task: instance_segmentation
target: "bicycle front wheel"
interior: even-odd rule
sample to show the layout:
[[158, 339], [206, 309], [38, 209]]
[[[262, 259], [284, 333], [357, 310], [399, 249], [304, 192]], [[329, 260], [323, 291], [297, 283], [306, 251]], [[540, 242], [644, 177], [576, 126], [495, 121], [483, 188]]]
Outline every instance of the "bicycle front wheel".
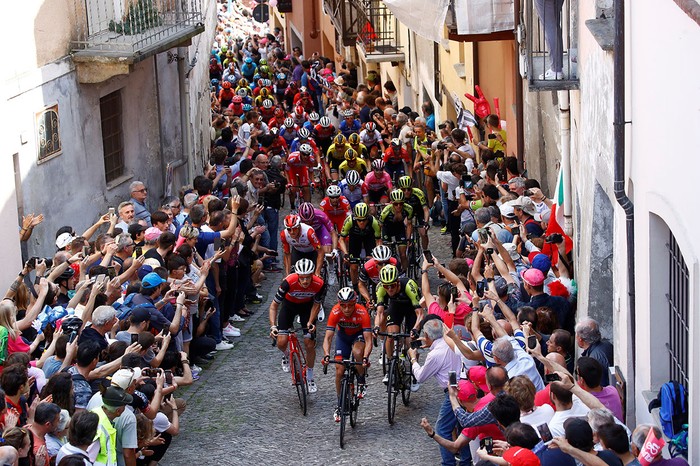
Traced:
[[349, 411], [350, 419], [350, 424], [353, 429], [356, 425], [357, 421], [357, 415], [359, 404], [359, 399], [357, 396], [358, 387], [357, 374], [353, 372], [351, 376], [354, 382], [351, 385], [351, 389], [349, 395], [349, 399], [350, 413]]
[[296, 389], [303, 416], [307, 416], [307, 393], [308, 389], [306, 383], [306, 379], [303, 373], [303, 369], [299, 355], [296, 353], [292, 353], [292, 359], [293, 381]]
[[387, 410], [389, 424], [392, 425], [394, 424], [396, 405], [399, 389], [400, 382], [398, 365], [399, 361], [396, 359], [392, 359], [389, 366], [388, 391], [388, 412]]
[[349, 378], [344, 378], [342, 382], [341, 390], [340, 423], [340, 445], [341, 449], [344, 448], [345, 441], [344, 437], [345, 433], [347, 419], [351, 410], [351, 391], [349, 386], [350, 384]]
[[401, 362], [403, 369], [401, 372], [402, 376], [401, 385], [401, 391], [402, 401], [405, 406], [409, 405], [411, 393], [412, 371], [412, 367], [410, 362], [407, 358], [406, 360], [402, 361]]

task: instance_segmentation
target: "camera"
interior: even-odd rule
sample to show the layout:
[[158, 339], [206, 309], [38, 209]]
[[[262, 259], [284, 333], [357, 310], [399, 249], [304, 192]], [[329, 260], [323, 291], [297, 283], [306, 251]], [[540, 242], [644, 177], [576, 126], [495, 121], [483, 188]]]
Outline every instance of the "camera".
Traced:
[[545, 241], [546, 243], [559, 244], [563, 241], [563, 235], [558, 233], [554, 233], [545, 237]]
[[410, 342], [410, 348], [413, 349], [417, 349], [421, 348], [422, 344], [422, 341], [418, 340], [414, 340]]
[[447, 144], [444, 142], [439, 142], [438, 144], [437, 142], [436, 148], [439, 150], [443, 150], [447, 148]]
[[28, 266], [33, 269], [36, 268], [36, 263], [42, 260], [44, 260], [48, 270], [49, 269], [52, 268], [53, 264], [53, 259], [51, 258], [42, 258], [44, 259], [34, 256], [36, 257], [31, 257], [27, 262]]

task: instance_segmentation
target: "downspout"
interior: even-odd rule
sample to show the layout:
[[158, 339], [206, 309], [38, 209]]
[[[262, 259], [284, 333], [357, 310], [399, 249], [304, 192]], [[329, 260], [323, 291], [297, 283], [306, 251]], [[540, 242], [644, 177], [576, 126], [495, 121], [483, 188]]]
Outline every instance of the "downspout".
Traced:
[[[634, 206], [625, 191], [625, 123], [625, 52], [625, 19], [624, 0], [614, 0], [614, 12], [613, 103], [614, 119], [613, 123], [614, 137], [614, 182], [613, 186], [615, 197], [619, 205], [624, 209], [626, 221], [628, 299], [632, 363], [628, 367], [634, 372], [636, 349], [636, 322], [635, 299], [635, 259], [634, 236]], [[631, 406], [634, 411], [635, 404], [634, 373], [627, 375], [628, 385], [627, 402], [628, 412]]]
[[[154, 67], [155, 93], [155, 98], [157, 118], [159, 136], [160, 148], [159, 152], [160, 154], [160, 166], [165, 168], [165, 162], [163, 150], [164, 145], [161, 110], [159, 76], [157, 54], [153, 58]], [[167, 187], [165, 185], [166, 175], [166, 171], [161, 169], [161, 181], [163, 188], [163, 192], [165, 193]]]
[[[186, 164], [190, 158], [190, 143], [189, 120], [188, 114], [189, 106], [187, 79], [186, 75], [187, 71], [187, 62], [186, 58], [187, 52], [187, 48], [183, 47], [178, 47], [177, 52], [178, 88], [180, 112], [181, 138], [181, 158], [168, 164], [173, 171], [178, 168]], [[185, 180], [189, 180], [190, 166], [185, 175]]]
[[[523, 81], [521, 77], [520, 62], [520, 45], [517, 39], [517, 33], [516, 35], [515, 43], [514, 63], [516, 82], [515, 90], [516, 108], [517, 137], [516, 146], [516, 156], [518, 160], [518, 167], [521, 173], [525, 171], [524, 154], [525, 141], [524, 130], [524, 108], [523, 85]], [[521, 8], [520, 0], [514, 0], [514, 14], [516, 19], [515, 32], [520, 28]]]
[[560, 127], [560, 131], [561, 151], [562, 157], [561, 161], [562, 177], [564, 197], [563, 211], [565, 223], [562, 227], [567, 235], [572, 236], [573, 232], [572, 211], [571, 174], [571, 150], [570, 119], [569, 90], [559, 90], [557, 94], [559, 105], [560, 119], [559, 117]]

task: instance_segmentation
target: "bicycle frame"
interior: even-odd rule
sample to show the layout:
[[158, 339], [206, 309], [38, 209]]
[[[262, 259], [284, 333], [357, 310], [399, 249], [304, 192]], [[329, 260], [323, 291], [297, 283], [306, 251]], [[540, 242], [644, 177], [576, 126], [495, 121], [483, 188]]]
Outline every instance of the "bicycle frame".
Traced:
[[300, 344], [296, 332], [303, 332], [302, 328], [294, 329], [289, 329], [288, 344], [290, 371], [292, 379], [292, 385], [296, 387], [298, 398], [304, 417], [307, 413], [307, 396], [308, 392], [307, 385], [307, 367], [304, 350]]
[[[345, 428], [347, 417], [350, 416], [350, 423], [353, 428], [356, 426], [357, 412], [359, 405], [359, 399], [357, 396], [356, 386], [354, 382], [358, 375], [356, 368], [362, 362], [356, 362], [351, 358], [346, 360], [329, 360], [328, 363], [344, 366], [343, 376], [341, 380], [340, 409], [341, 420], [340, 423], [340, 447], [344, 449], [345, 439]], [[324, 374], [327, 374], [328, 365], [324, 364]]]

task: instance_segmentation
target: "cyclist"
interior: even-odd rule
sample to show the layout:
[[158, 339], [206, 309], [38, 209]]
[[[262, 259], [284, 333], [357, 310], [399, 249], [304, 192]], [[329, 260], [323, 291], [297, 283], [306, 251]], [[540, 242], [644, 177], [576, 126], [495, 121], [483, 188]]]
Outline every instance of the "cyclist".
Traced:
[[[385, 164], [382, 160], [378, 159], [372, 162], [372, 172], [368, 173], [365, 179], [365, 184], [367, 185], [369, 201], [373, 204], [379, 203], [386, 204], [388, 201], [388, 194], [392, 189], [392, 183], [391, 176], [384, 171]], [[373, 212], [377, 212], [373, 207]]]
[[352, 149], [354, 149], [359, 156], [364, 159], [367, 159], [368, 155], [367, 149], [364, 144], [361, 143], [360, 137], [358, 133], [351, 133], [347, 140]]
[[314, 323], [320, 309], [322, 298], [325, 293], [325, 285], [322, 279], [314, 273], [314, 265], [311, 260], [304, 258], [295, 263], [295, 273], [289, 274], [283, 279], [269, 308], [270, 336], [277, 339], [277, 347], [283, 354], [282, 367], [285, 372], [289, 372], [289, 360], [287, 352], [289, 329], [293, 328], [294, 318], [298, 315], [304, 331], [304, 345], [306, 349], [307, 375], [307, 384], [309, 393], [317, 393], [317, 387], [314, 380], [313, 369], [315, 362], [315, 345], [316, 331]]
[[314, 231], [310, 226], [301, 223], [301, 220], [298, 215], [291, 214], [284, 218], [284, 224], [285, 228], [280, 232], [280, 238], [282, 243], [284, 255], [283, 259], [285, 274], [289, 275], [292, 262], [295, 263], [302, 258], [306, 258], [316, 262], [317, 275], [320, 275], [320, 267], [324, 258], [325, 257], [317, 252], [321, 249], [321, 245]]
[[359, 119], [355, 119], [355, 114], [353, 110], [348, 109], [343, 112], [343, 121], [339, 125], [339, 129], [345, 138], [347, 138], [353, 133], [358, 133], [361, 129], [361, 123]]
[[274, 109], [274, 116], [267, 123], [269, 128], [280, 128], [284, 124], [285, 116], [285, 111], [279, 106]]
[[342, 195], [342, 191], [340, 187], [336, 185], [330, 185], [326, 191], [327, 196], [322, 200], [319, 206], [332, 222], [335, 231], [340, 232], [350, 209], [350, 202]]
[[291, 116], [295, 124], [300, 128], [302, 128], [304, 124], [307, 120], [308, 116], [304, 109], [304, 107], [300, 105], [296, 105], [295, 109]]
[[309, 113], [307, 122], [305, 122], [303, 127], [307, 129], [312, 132], [317, 124], [319, 123], [320, 115], [315, 111], [313, 111]]
[[301, 144], [298, 151], [291, 153], [287, 160], [286, 169], [288, 173], [290, 206], [295, 207], [295, 198], [299, 189], [301, 189], [302, 197], [305, 201], [310, 201], [310, 187], [309, 168], [315, 167], [317, 163], [313, 153], [312, 145], [307, 144]]
[[376, 128], [376, 124], [373, 122], [367, 122], [360, 134], [360, 139], [362, 143], [368, 149], [370, 160], [378, 159], [379, 153], [383, 154], [385, 150], [385, 145], [380, 133]]
[[366, 162], [363, 159], [358, 157], [358, 152], [350, 147], [345, 153], [345, 161], [340, 164], [339, 169], [339, 173], [341, 179], [345, 177], [346, 173], [350, 170], [354, 170], [358, 172], [363, 179], [368, 173]]
[[333, 144], [331, 144], [326, 153], [326, 174], [328, 179], [338, 180], [338, 175], [337, 171], [344, 160], [345, 153], [350, 147], [347, 143], [345, 136], [339, 133], [334, 137]]
[[300, 128], [297, 132], [297, 138], [294, 139], [290, 145], [290, 151], [294, 152], [298, 150], [299, 146], [303, 144], [308, 144], [312, 147], [314, 155], [318, 155], [318, 149], [315, 142], [311, 137], [311, 133], [308, 129], [304, 128]]
[[[379, 223], [375, 217], [370, 215], [368, 205], [363, 202], [357, 204], [353, 209], [353, 214], [347, 217], [340, 233], [340, 237], [348, 239], [348, 245], [343, 240], [339, 244], [340, 248], [344, 254], [356, 258], [362, 257], [363, 248], [366, 254], [371, 251], [379, 244], [381, 244], [381, 231]], [[353, 287], [357, 287], [358, 277], [358, 264], [350, 262], [350, 274]]]
[[[423, 250], [428, 249], [429, 245], [429, 239], [427, 233], [429, 226], [430, 212], [427, 204], [427, 200], [425, 194], [422, 190], [413, 187], [413, 181], [410, 176], [405, 175], [400, 177], [397, 184], [399, 189], [401, 189], [404, 195], [404, 202], [412, 207], [418, 231], [420, 236]], [[422, 210], [423, 215], [420, 214]]]
[[354, 170], [349, 170], [346, 174], [345, 179], [339, 182], [338, 186], [341, 188], [342, 195], [347, 199], [350, 204], [351, 208], [354, 208], [360, 202], [368, 203], [368, 191], [366, 185], [362, 180], [359, 174]]
[[411, 206], [405, 203], [403, 192], [399, 188], [391, 191], [390, 196], [391, 204], [384, 207], [379, 217], [382, 228], [382, 238], [383, 242], [389, 242], [393, 238], [398, 250], [402, 269], [405, 271], [408, 265], [406, 252], [407, 244], [407, 239], [411, 238], [413, 225], [412, 226], [413, 210]]
[[263, 101], [262, 104], [258, 109], [263, 120], [264, 121], [268, 121], [273, 118], [275, 109], [272, 99], [268, 98]]
[[[383, 323], [386, 323], [387, 332], [394, 333], [400, 332], [402, 323], [405, 329], [410, 332], [413, 339], [418, 338], [420, 322], [423, 318], [423, 310], [420, 304], [421, 295], [417, 284], [411, 279], [407, 277], [399, 277], [399, 272], [395, 265], [386, 265], [380, 270], [379, 275], [381, 286], [377, 287], [376, 296], [376, 311], [374, 332], [378, 331]], [[385, 344], [385, 355], [393, 355], [393, 339], [387, 338]], [[384, 378], [383, 382], [388, 383], [388, 373]]]
[[322, 247], [324, 253], [330, 253], [338, 248], [338, 235], [334, 228], [332, 223], [329, 218], [322, 210], [314, 208], [313, 204], [309, 202], [304, 202], [299, 207], [298, 216], [303, 223], [312, 227]]
[[298, 128], [294, 123], [293, 119], [290, 117], [284, 118], [283, 124], [280, 128], [280, 135], [284, 137], [285, 141], [290, 144], [294, 141], [297, 136]]
[[364, 298], [366, 304], [373, 301], [370, 293], [369, 286], [370, 280], [376, 286], [379, 282], [379, 272], [385, 265], [390, 264], [396, 266], [398, 262], [392, 255], [392, 251], [388, 246], [382, 245], [377, 245], [372, 251], [372, 258], [366, 262], [360, 269], [358, 287], [360, 295]]
[[400, 139], [394, 137], [391, 141], [390, 146], [386, 149], [383, 155], [383, 160], [386, 165], [386, 170], [389, 174], [391, 179], [395, 180], [400, 176], [404, 175], [406, 171], [406, 165], [411, 163], [410, 157], [406, 149], [402, 147]]
[[[339, 290], [338, 295], [338, 303], [333, 307], [328, 320], [323, 345], [324, 356], [322, 363], [326, 366], [330, 360], [331, 343], [337, 328], [335, 355], [335, 359], [341, 361], [349, 358], [352, 353], [356, 362], [362, 361], [362, 366], [357, 366], [358, 379], [358, 398], [364, 398], [366, 393], [365, 368], [370, 366], [369, 357], [372, 350], [372, 344], [366, 343], [372, 340], [372, 334], [370, 317], [365, 307], [357, 303], [357, 296], [354, 290], [348, 286]], [[340, 422], [340, 406], [341, 382], [344, 371], [343, 365], [336, 365], [336, 374], [335, 381], [338, 404], [334, 411], [334, 422]]]
[[319, 123], [315, 126], [313, 131], [315, 138], [319, 145], [323, 154], [326, 154], [329, 148], [333, 141], [333, 138], [336, 133], [336, 128], [333, 126], [330, 118], [326, 116], [320, 118]]

